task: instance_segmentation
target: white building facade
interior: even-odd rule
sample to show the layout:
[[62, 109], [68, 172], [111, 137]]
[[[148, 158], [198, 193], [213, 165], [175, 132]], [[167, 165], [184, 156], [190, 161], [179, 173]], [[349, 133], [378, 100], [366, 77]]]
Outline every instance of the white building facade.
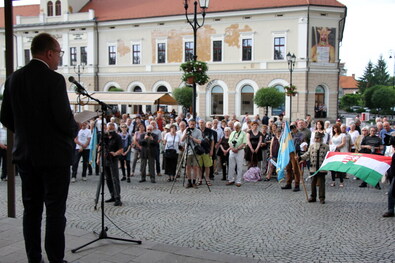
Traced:
[[[243, 7], [230, 10], [215, 4], [207, 10], [205, 25], [198, 30], [197, 54], [199, 60], [208, 62], [210, 82], [203, 86], [198, 86], [197, 95], [197, 112], [200, 117], [211, 118], [215, 115], [234, 114], [240, 116], [246, 113], [262, 115], [265, 111], [254, 104], [253, 98], [258, 89], [268, 87], [275, 87], [281, 91], [290, 84], [290, 74], [286, 58], [288, 52], [296, 55], [296, 61], [291, 83], [296, 86], [298, 94], [292, 98], [292, 109], [290, 109], [290, 98], [286, 97], [285, 104], [277, 109], [270, 109], [269, 116], [284, 112], [287, 117], [292, 110], [292, 119], [303, 118], [308, 114], [314, 115], [316, 104], [324, 104], [328, 110], [327, 119], [337, 118], [339, 83], [339, 48], [342, 38], [346, 15], [346, 7], [336, 1], [315, 0], [315, 4], [286, 4], [286, 0], [279, 0], [276, 7], [260, 6], [258, 2], [249, 8]], [[39, 32], [46, 32], [55, 35], [65, 53], [58, 71], [66, 77], [73, 76], [81, 81], [88, 91], [107, 91], [114, 87], [130, 92], [160, 92], [171, 92], [175, 89], [184, 86], [179, 65], [187, 59], [193, 51], [193, 32], [191, 27], [186, 21], [180, 1], [173, 1], [181, 7], [174, 13], [150, 14], [149, 7], [139, 7], [146, 12], [138, 17], [132, 13], [127, 17], [117, 17], [113, 10], [101, 6], [104, 1], [89, 1], [65, 0], [51, 1], [41, 0], [40, 13], [32, 17], [17, 16], [14, 29], [15, 57], [16, 68], [23, 67], [31, 58], [29, 50], [32, 38]], [[149, 106], [123, 105], [119, 107], [122, 112], [135, 113], [140, 110], [150, 110]], [[5, 64], [4, 57], [0, 57], [1, 76], [5, 76]], [[123, 1], [124, 9], [131, 8], [136, 1]], [[1, 77], [0, 81], [4, 85], [5, 77]], [[158, 0], [158, 9], [163, 1]], [[74, 89], [70, 83], [69, 90]]]

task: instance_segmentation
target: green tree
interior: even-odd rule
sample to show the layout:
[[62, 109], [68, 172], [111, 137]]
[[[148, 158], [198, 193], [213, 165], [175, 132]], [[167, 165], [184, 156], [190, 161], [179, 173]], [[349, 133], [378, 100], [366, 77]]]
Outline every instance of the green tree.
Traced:
[[193, 91], [191, 87], [184, 87], [180, 88], [176, 88], [172, 93], [178, 104], [181, 105], [186, 108], [190, 108], [192, 105]]
[[366, 67], [362, 77], [358, 79], [358, 85], [361, 94], [365, 92], [365, 90], [375, 85], [374, 76], [374, 70], [373, 63], [370, 61], [369, 61]]
[[349, 108], [352, 106], [356, 106], [361, 105], [361, 100], [362, 98], [360, 94], [347, 94], [343, 96], [342, 96], [340, 100], [340, 108], [345, 109]]
[[375, 108], [386, 111], [390, 111], [393, 106], [394, 108], [395, 102], [395, 92], [392, 87], [382, 86], [381, 87], [381, 88], [375, 90], [374, 92], [371, 100]]
[[275, 108], [280, 106], [284, 103], [285, 99], [285, 95], [284, 93], [279, 91], [274, 87], [271, 87], [267, 88], [260, 88], [256, 93], [254, 97], [254, 103], [260, 107], [265, 107], [266, 109], [266, 115], [268, 112], [268, 107], [272, 107]]
[[387, 71], [387, 66], [385, 60], [384, 61], [382, 54], [379, 58], [377, 63], [374, 68], [374, 74], [375, 84], [378, 85], [389, 85], [390, 76], [389, 75]]
[[367, 88], [364, 92], [363, 95], [362, 95], [364, 103], [365, 106], [370, 108], [373, 109], [377, 108], [377, 106], [372, 100], [374, 93], [378, 90], [384, 87], [386, 86], [384, 86], [383, 86], [378, 85]]
[[107, 90], [110, 92], [123, 92], [124, 90], [120, 88], [114, 87], [116, 86], [112, 86]]

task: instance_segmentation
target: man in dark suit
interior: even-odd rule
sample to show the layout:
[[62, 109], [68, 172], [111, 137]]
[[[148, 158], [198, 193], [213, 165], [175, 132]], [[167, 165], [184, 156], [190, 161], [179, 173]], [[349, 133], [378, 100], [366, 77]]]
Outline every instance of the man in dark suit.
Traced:
[[[78, 130], [78, 126], [73, 117], [68, 99], [64, 77], [55, 71], [63, 54], [57, 41], [50, 34], [42, 33], [32, 39], [31, 50], [33, 58], [26, 66], [13, 73], [6, 81], [0, 120], [6, 127], [14, 133], [13, 160], [17, 167], [22, 181], [22, 198], [24, 207], [23, 222], [23, 230], [26, 251], [29, 263], [43, 262], [41, 247], [41, 226], [43, 207], [45, 203], [46, 211], [45, 249], [49, 260], [52, 263], [68, 262], [63, 260], [64, 256], [65, 242], [64, 232], [66, 224], [65, 212], [70, 178], [70, 166], [72, 162], [73, 142]], [[50, 121], [40, 123], [41, 127], [37, 128], [37, 121], [44, 117]]]
[[141, 183], [146, 181], [146, 168], [148, 162], [149, 172], [151, 183], [156, 183], [155, 178], [155, 157], [157, 156], [158, 146], [158, 136], [154, 133], [153, 132], [154, 128], [152, 125], [148, 125], [147, 128], [147, 132], [140, 135], [139, 142], [139, 143], [142, 147], [141, 152], [141, 179], [139, 182]]

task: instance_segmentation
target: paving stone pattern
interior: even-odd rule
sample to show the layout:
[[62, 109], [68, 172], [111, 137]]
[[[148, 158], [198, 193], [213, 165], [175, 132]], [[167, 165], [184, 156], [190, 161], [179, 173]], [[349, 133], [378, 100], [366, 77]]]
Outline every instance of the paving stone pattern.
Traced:
[[[327, 176], [326, 204], [314, 203], [307, 203], [303, 190], [296, 193], [289, 190], [282, 190], [276, 181], [267, 182], [245, 183], [239, 188], [235, 186], [225, 186], [225, 181], [220, 181], [221, 175], [217, 175], [210, 192], [204, 184], [197, 189], [186, 189], [182, 185], [182, 179], [175, 183], [173, 193], [169, 194], [172, 183], [166, 181], [168, 176], [157, 177], [157, 183], [138, 183], [139, 177], [132, 177], [132, 183], [121, 182], [122, 207], [115, 207], [110, 204], [105, 204], [105, 212], [117, 225], [119, 229], [106, 220], [109, 236], [138, 239], [153, 242], [184, 248], [193, 248], [205, 253], [205, 251], [243, 257], [250, 259], [256, 259], [260, 262], [395, 262], [395, 218], [381, 218], [387, 207], [386, 184], [383, 191], [371, 188], [358, 188], [360, 181], [351, 179], [345, 180], [345, 188], [329, 187], [329, 176]], [[86, 182], [82, 181], [79, 176], [78, 181], [70, 185], [67, 214], [69, 228], [90, 231], [101, 231], [101, 209], [94, 210], [94, 202], [99, 176], [89, 176]], [[0, 185], [0, 217], [6, 217], [6, 185], [3, 181]], [[17, 217], [21, 219], [20, 180], [17, 176]], [[107, 187], [105, 197], [109, 198]], [[307, 186], [310, 193], [310, 185], [308, 181]]]

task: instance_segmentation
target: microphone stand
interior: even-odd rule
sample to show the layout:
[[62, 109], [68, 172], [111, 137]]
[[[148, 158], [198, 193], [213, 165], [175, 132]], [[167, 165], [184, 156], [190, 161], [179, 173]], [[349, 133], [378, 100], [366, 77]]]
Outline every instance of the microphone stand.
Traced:
[[87, 97], [101, 105], [102, 122], [101, 126], [102, 130], [100, 138], [102, 145], [100, 152], [101, 154], [101, 159], [102, 169], [100, 178], [101, 190], [101, 231], [99, 234], [94, 231], [94, 233], [98, 235], [98, 238], [85, 244], [81, 246], [71, 250], [72, 253], [76, 253], [79, 250], [89, 245], [102, 239], [119, 240], [117, 241], [133, 242], [138, 244], [142, 244], [142, 241], [138, 240], [126, 239], [112, 237], [108, 236], [107, 232], [108, 228], [104, 224], [105, 213], [104, 212], [104, 183], [105, 185], [104, 178], [104, 163], [105, 159], [104, 152], [105, 147], [104, 143], [104, 121], [105, 113], [111, 107], [105, 103], [95, 98], [94, 98], [85, 91], [83, 95]]

